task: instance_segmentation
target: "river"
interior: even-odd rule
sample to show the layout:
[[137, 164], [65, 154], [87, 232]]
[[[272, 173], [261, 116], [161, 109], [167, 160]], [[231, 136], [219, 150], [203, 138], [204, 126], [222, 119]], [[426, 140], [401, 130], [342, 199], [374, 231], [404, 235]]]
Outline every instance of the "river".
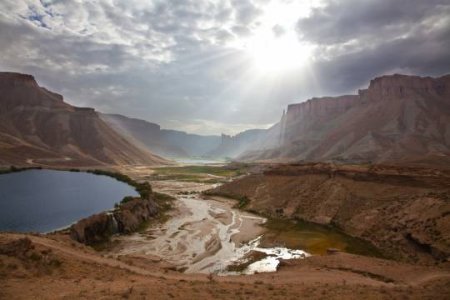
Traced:
[[[144, 232], [136, 233], [132, 235], [116, 237], [120, 245], [112, 251], [117, 255], [138, 255], [157, 256], [177, 267], [178, 270], [188, 273], [213, 273], [221, 275], [246, 274], [252, 274], [256, 272], [267, 272], [276, 271], [280, 258], [302, 258], [309, 255], [305, 251], [289, 249], [283, 247], [265, 248], [260, 247], [261, 236], [265, 230], [261, 225], [266, 222], [264, 218], [232, 208], [236, 201], [217, 197], [203, 198], [201, 191], [214, 187], [212, 184], [171, 181], [153, 181], [152, 185], [154, 190], [168, 194], [177, 198], [171, 217], [167, 222], [158, 226], [153, 226]], [[261, 253], [255, 261], [248, 262], [250, 254], [257, 252]], [[245, 268], [237, 272], [229, 266], [246, 264]]]

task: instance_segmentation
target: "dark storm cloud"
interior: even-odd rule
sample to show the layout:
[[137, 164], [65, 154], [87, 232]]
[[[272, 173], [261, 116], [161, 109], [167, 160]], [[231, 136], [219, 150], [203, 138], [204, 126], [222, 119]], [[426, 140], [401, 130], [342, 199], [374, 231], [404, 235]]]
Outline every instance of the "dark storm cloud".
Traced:
[[371, 0], [367, 1], [348, 0], [344, 1], [331, 1], [324, 7], [314, 9], [309, 17], [298, 20], [297, 29], [300, 39], [317, 45], [316, 56], [316, 62], [313, 67], [318, 80], [326, 84], [326, 89], [331, 93], [339, 93], [353, 90], [366, 84], [372, 78], [379, 75], [396, 72], [423, 75], [440, 75], [450, 70], [450, 5], [449, 1], [437, 0], [424, 1], [416, 0]]
[[[448, 1], [390, 0], [354, 0], [325, 2], [321, 7], [312, 10], [308, 17], [299, 20], [296, 28], [299, 40], [311, 44], [315, 49], [306, 69], [291, 70], [275, 78], [265, 73], [251, 73], [252, 61], [250, 54], [237, 47], [230, 46], [252, 37], [261, 24], [261, 19], [265, 6], [274, 3], [291, 3], [291, 0], [182, 0], [77, 1], [1, 0], [0, 5], [0, 69], [34, 74], [41, 85], [63, 94], [68, 102], [77, 105], [92, 106], [101, 111], [121, 113], [159, 123], [163, 126], [208, 133], [262, 126], [277, 121], [286, 103], [302, 101], [313, 96], [351, 92], [367, 83], [374, 76], [392, 72], [406, 72], [424, 75], [439, 75], [450, 71], [450, 59], [449, 8]], [[281, 19], [266, 25], [270, 35], [281, 39], [293, 33], [293, 28], [288, 26]]]
[[354, 39], [373, 38], [377, 39], [377, 37], [383, 38], [397, 36], [406, 33], [413, 27], [425, 25], [422, 23], [437, 15], [448, 16], [450, 4], [448, 0], [363, 0], [349, 0], [339, 1], [333, 0], [327, 3], [325, 7], [313, 9], [309, 18], [300, 19], [298, 23], [298, 33], [305, 39], [320, 44], [333, 44], [344, 43]]

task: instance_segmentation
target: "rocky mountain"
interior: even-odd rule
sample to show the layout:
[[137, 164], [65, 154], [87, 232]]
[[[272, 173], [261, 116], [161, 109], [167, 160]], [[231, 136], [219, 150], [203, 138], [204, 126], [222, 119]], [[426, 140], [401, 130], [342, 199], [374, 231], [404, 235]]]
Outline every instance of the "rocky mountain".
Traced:
[[302, 103], [289, 105], [286, 113], [278, 124], [280, 138], [278, 144], [269, 150], [256, 147], [240, 156], [244, 160], [325, 161], [335, 161], [356, 163], [379, 162], [421, 164], [450, 164], [450, 75], [437, 78], [400, 75], [391, 75], [377, 78], [371, 81], [368, 89], [360, 90], [358, 94], [336, 97], [314, 98]]
[[233, 158], [238, 156], [243, 153], [260, 140], [263, 136], [266, 130], [260, 129], [250, 129], [242, 132], [234, 136], [223, 134], [221, 136], [221, 143], [217, 148], [212, 151], [208, 153], [208, 156], [214, 157], [229, 158]]
[[102, 121], [94, 109], [75, 107], [65, 103], [62, 96], [39, 86], [33, 76], [24, 74], [1, 72], [0, 80], [0, 165], [21, 164], [72, 165], [76, 166], [95, 165], [136, 164], [155, 164], [164, 163], [165, 160], [145, 150], [138, 148]]
[[166, 157], [176, 158], [204, 156], [215, 149], [220, 145], [221, 139], [219, 136], [205, 136], [194, 134], [190, 134], [182, 131], [163, 129], [157, 124], [138, 119], [130, 118], [116, 114], [101, 114], [101, 118], [113, 128], [124, 135], [130, 138], [159, 155]]

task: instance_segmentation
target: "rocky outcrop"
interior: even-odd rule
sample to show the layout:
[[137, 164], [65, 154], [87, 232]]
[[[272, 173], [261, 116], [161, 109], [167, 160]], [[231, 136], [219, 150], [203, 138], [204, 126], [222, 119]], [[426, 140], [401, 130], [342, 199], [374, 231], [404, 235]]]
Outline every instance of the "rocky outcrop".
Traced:
[[278, 147], [261, 151], [257, 146], [241, 156], [241, 160], [324, 161], [330, 161], [346, 163], [395, 163], [421, 165], [450, 166], [450, 75], [437, 78], [400, 75], [378, 77], [371, 81], [368, 89], [359, 91], [359, 95], [351, 95], [336, 97], [314, 98], [303, 103], [289, 105], [286, 114], [279, 123], [281, 141]]
[[158, 205], [152, 200], [144, 200], [140, 198], [136, 198], [126, 203], [122, 204], [112, 212], [103, 212], [78, 221], [78, 222], [70, 227], [70, 234], [71, 238], [79, 242], [91, 245], [102, 242], [107, 241], [111, 235], [119, 233], [130, 233], [136, 231], [142, 223], [154, 218], [158, 213]]
[[[399, 75], [401, 74], [396, 74], [391, 76], [384, 76], [376, 78], [371, 81], [368, 89], [359, 91], [359, 95], [363, 102], [382, 101], [397, 101], [404, 98], [410, 99], [411, 102], [421, 94], [430, 97], [441, 97], [450, 96], [450, 74], [439, 78]], [[447, 97], [446, 101], [450, 101]]]
[[71, 238], [79, 242], [91, 245], [105, 241], [112, 235], [118, 232], [117, 224], [113, 214], [112, 213], [102, 212], [102, 213], [90, 216], [77, 222], [77, 223], [71, 226], [70, 230], [70, 234]]
[[64, 102], [62, 96], [39, 86], [33, 76], [24, 74], [12, 73], [0, 73], [0, 164], [8, 165], [13, 164], [23, 165], [31, 163], [49, 165], [68, 165], [72, 166], [130, 164], [162, 164], [165, 160], [135, 146], [101, 120], [93, 108], [81, 108], [72, 106]]
[[117, 222], [117, 228], [119, 233], [130, 233], [136, 231], [142, 223], [149, 220], [154, 217], [158, 214], [158, 207], [156, 203], [152, 200], [141, 200], [139, 197], [133, 200], [121, 205], [119, 209], [113, 213], [114, 217]]

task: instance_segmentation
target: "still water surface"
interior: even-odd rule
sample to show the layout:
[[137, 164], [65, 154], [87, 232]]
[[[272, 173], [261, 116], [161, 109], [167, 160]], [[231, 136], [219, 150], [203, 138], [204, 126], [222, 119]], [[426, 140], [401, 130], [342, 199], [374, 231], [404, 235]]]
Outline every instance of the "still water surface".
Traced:
[[125, 196], [133, 196], [138, 194], [131, 186], [106, 176], [102, 176], [81, 172], [74, 172], [47, 170], [29, 170], [21, 172], [0, 175], [0, 231], [37, 232], [47, 232], [67, 226], [80, 219], [102, 211], [110, 209]]

